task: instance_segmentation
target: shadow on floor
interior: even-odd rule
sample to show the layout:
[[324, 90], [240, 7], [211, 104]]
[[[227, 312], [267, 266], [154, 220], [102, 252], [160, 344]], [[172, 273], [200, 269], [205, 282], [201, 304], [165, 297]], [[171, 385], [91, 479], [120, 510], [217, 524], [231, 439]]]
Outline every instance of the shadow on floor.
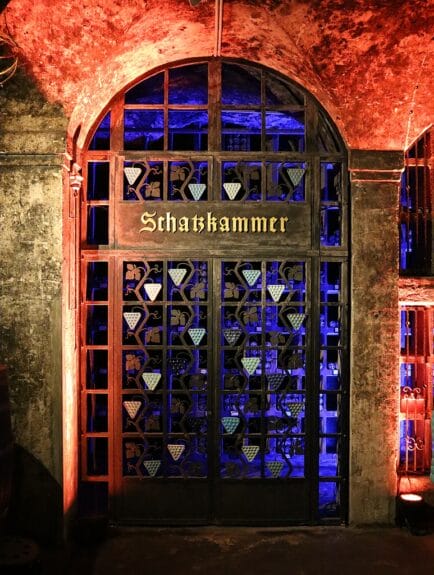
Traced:
[[203, 527], [199, 528], [110, 528], [104, 541], [88, 544], [74, 544], [68, 550], [59, 548], [42, 550], [40, 572], [44, 575], [125, 575], [130, 573], [152, 575], [280, 575], [284, 572], [293, 575], [415, 575], [432, 575], [434, 571], [434, 533], [418, 537], [413, 535], [405, 528], [377, 528], [361, 529], [345, 527], [313, 527], [280, 529]]

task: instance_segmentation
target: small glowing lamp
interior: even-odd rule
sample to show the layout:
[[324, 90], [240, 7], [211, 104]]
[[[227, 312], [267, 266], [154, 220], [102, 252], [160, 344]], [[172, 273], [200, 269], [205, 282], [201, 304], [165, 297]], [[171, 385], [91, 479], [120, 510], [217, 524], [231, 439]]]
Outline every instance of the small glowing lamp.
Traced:
[[400, 497], [401, 501], [407, 502], [410, 503], [415, 503], [422, 502], [423, 500], [422, 496], [417, 494], [411, 493], [404, 493], [406, 494], [401, 494]]
[[402, 493], [397, 497], [396, 514], [396, 524], [400, 527], [407, 527], [412, 535], [423, 535], [427, 533], [427, 510], [422, 496], [414, 493]]

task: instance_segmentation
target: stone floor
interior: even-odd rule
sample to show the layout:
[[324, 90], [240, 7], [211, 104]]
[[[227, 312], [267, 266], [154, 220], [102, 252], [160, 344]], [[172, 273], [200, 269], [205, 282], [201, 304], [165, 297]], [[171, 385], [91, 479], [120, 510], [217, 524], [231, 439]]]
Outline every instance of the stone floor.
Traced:
[[67, 551], [63, 549], [42, 549], [38, 573], [45, 575], [131, 575], [276, 575], [284, 573], [290, 575], [434, 575], [434, 533], [417, 536], [410, 533], [407, 528], [371, 528], [367, 529], [343, 527], [269, 528], [232, 528], [206, 527], [202, 528], [111, 528], [102, 542], [90, 544], [76, 544]]

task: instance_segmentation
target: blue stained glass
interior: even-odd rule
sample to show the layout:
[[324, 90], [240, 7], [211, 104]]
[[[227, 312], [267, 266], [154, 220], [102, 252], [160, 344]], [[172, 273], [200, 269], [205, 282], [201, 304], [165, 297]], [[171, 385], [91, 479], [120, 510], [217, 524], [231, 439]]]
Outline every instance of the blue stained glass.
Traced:
[[111, 115], [109, 111], [99, 125], [95, 132], [91, 141], [89, 145], [89, 150], [110, 150], [110, 119]]
[[108, 385], [108, 354], [107, 350], [88, 350], [86, 357], [86, 389], [107, 389]]
[[400, 384], [401, 388], [407, 386], [414, 387], [415, 379], [415, 365], [407, 363], [401, 363], [400, 368]]
[[342, 167], [341, 163], [321, 162], [321, 201], [326, 202], [340, 202], [342, 191]]
[[410, 222], [410, 225], [406, 223], [402, 223], [400, 227], [400, 266], [403, 271], [411, 268], [413, 257], [413, 230]]
[[124, 146], [126, 150], [163, 150], [164, 146], [164, 115], [162, 110], [125, 110], [124, 127]]
[[109, 211], [109, 206], [88, 206], [87, 231], [87, 243], [91, 245], [104, 245], [108, 244], [108, 233]]
[[180, 150], [203, 151], [207, 150], [208, 146], [208, 113], [205, 111], [169, 110], [169, 150]]
[[221, 115], [222, 145], [222, 150], [229, 151], [261, 151], [262, 118], [260, 112], [246, 111], [223, 111]]
[[328, 518], [338, 517], [340, 513], [340, 507], [339, 482], [319, 482], [319, 512], [321, 517]]
[[259, 70], [245, 66], [241, 66], [237, 64], [232, 64], [224, 63], [222, 66], [222, 103], [225, 105], [235, 105], [239, 106], [254, 105], [261, 105], [261, 76]]
[[304, 112], [297, 113], [289, 112], [266, 112], [265, 123], [267, 142], [267, 151], [286, 151], [303, 152], [305, 147], [304, 132]]
[[340, 246], [341, 242], [340, 227], [341, 229], [341, 211], [339, 207], [334, 205], [328, 206], [321, 206], [321, 245], [326, 246]]
[[412, 207], [412, 196], [409, 192], [408, 186], [409, 186], [408, 180], [408, 176], [407, 171], [404, 171], [401, 176], [400, 195], [400, 203], [401, 207], [410, 208]]
[[333, 452], [328, 452], [324, 453], [320, 453], [319, 458], [319, 477], [335, 477], [339, 474], [338, 469], [338, 454]]
[[108, 432], [108, 395], [99, 393], [97, 394], [87, 394], [87, 419], [86, 432]]
[[144, 80], [126, 92], [125, 97], [125, 104], [163, 104], [164, 100], [164, 73], [162, 72]]
[[87, 307], [86, 332], [86, 345], [107, 345], [108, 337], [108, 309], [106, 305], [93, 305]]
[[178, 68], [173, 68], [169, 70], [169, 104], [198, 105], [206, 105], [208, 101], [208, 68], [207, 64], [196, 64], [189, 66], [185, 66]]
[[109, 178], [110, 164], [107, 162], [88, 162], [87, 179], [87, 200], [109, 200]]
[[108, 299], [108, 262], [97, 261], [87, 263], [87, 284], [86, 297], [88, 301], [104, 301]]

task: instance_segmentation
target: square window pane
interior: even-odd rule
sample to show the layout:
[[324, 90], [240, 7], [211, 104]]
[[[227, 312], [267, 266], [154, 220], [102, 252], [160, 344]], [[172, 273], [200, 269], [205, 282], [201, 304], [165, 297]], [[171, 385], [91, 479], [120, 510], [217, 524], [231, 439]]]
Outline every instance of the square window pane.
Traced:
[[109, 172], [110, 164], [107, 162], [88, 162], [87, 179], [87, 200], [109, 200]]
[[108, 244], [109, 209], [109, 206], [92, 206], [88, 207], [87, 230], [87, 243], [91, 245], [104, 245]]
[[125, 150], [164, 150], [164, 115], [162, 110], [125, 110], [124, 125], [124, 146]]
[[169, 110], [169, 150], [180, 150], [203, 151], [207, 150], [208, 146], [208, 113], [205, 111]]
[[227, 151], [261, 151], [261, 146], [262, 121], [260, 112], [244, 111], [223, 111], [221, 117], [222, 143], [222, 150]]
[[305, 148], [304, 125], [304, 112], [290, 112], [270, 111], [266, 113], [266, 129], [267, 151], [272, 151], [276, 152], [281, 151], [303, 152]]

